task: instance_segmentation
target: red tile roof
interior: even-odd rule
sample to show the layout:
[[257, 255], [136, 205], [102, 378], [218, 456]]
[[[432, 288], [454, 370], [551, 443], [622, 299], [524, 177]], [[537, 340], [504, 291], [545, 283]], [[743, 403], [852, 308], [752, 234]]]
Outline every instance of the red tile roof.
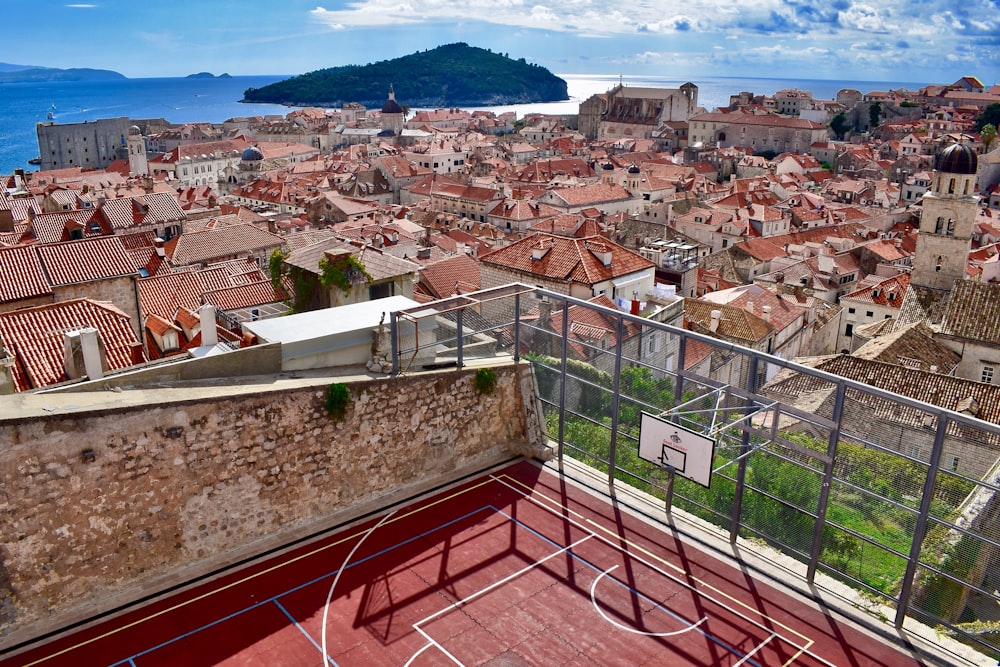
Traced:
[[84, 240], [36, 246], [38, 254], [52, 285], [65, 285], [138, 274], [138, 268], [132, 256], [127, 250], [119, 237], [111, 236]]
[[[536, 234], [482, 256], [480, 260], [483, 264], [492, 265], [515, 272], [561, 281], [572, 282], [589, 285], [655, 267], [654, 263], [629, 250], [602, 237], [572, 238], [543, 234]], [[611, 252], [611, 263], [606, 267], [594, 253]], [[547, 249], [541, 259], [533, 259], [533, 251], [540, 248]]]
[[25, 246], [8, 248], [0, 248], [0, 303], [4, 303], [48, 296], [52, 294], [51, 288], [46, 278], [43, 266], [34, 247]]
[[64, 369], [64, 337], [66, 332], [88, 327], [96, 328], [104, 344], [108, 370], [114, 371], [133, 366], [133, 348], [138, 342], [128, 316], [110, 304], [86, 299], [76, 299], [37, 307], [18, 310], [0, 314], [0, 336], [7, 351], [15, 356], [16, 362], [11, 368], [17, 390], [24, 391], [69, 380]]

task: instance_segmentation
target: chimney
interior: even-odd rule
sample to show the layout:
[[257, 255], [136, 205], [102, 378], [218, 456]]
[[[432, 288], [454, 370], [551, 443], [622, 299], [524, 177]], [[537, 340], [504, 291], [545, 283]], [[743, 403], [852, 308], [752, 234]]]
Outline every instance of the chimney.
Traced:
[[207, 304], [198, 309], [202, 342], [202, 346], [214, 346], [218, 344], [218, 333], [216, 327], [215, 307], [210, 304]]
[[762, 307], [763, 317], [764, 321], [770, 323], [771, 307], [770, 305], [766, 305]]
[[102, 343], [97, 329], [89, 327], [83, 329], [66, 332], [64, 336], [64, 369], [69, 379], [78, 379], [85, 375], [91, 380], [103, 378], [105, 365], [102, 350]]
[[722, 314], [721, 310], [711, 310], [711, 320], [709, 326], [710, 331], [714, 333], [718, 330], [721, 319]]

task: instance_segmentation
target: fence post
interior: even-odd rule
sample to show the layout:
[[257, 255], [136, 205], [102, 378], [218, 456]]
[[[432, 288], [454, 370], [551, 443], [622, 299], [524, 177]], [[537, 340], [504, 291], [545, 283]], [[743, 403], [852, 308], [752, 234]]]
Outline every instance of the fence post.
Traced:
[[563, 301], [562, 326], [562, 340], [561, 361], [559, 405], [558, 444], [558, 458], [561, 463], [564, 453], [564, 445], [566, 398], [567, 365], [568, 347], [568, 305], [566, 301]]
[[942, 455], [949, 420], [946, 414], [937, 414], [938, 422], [924, 486], [912, 542], [906, 568], [902, 581], [895, 620], [895, 626], [900, 629], [904, 623], [908, 607], [920, 552], [927, 529], [931, 504], [934, 497], [934, 489]]
[[[743, 424], [740, 449], [733, 508], [731, 516], [730, 541], [734, 545], [738, 537], [744, 492], [747, 466], [750, 448], [750, 434], [746, 424]], [[756, 394], [756, 383], [758, 367], [758, 356], [753, 352], [750, 357], [746, 384], [748, 393]], [[753, 410], [752, 405], [747, 410]]]
[[674, 396], [673, 407], [683, 402], [682, 398], [683, 392], [683, 373], [685, 369], [685, 354], [687, 337], [681, 332], [679, 339], [678, 359], [677, 363], [676, 372]]
[[392, 375], [398, 375], [400, 367], [399, 360], [398, 322], [396, 310], [390, 313], [390, 338], [392, 361]]
[[464, 365], [463, 350], [463, 308], [459, 308], [456, 312], [456, 331], [457, 339], [456, 344], [457, 364], [457, 368], [461, 369]]
[[623, 346], [624, 318], [619, 315], [616, 324], [616, 337], [615, 358], [611, 407], [611, 435], [609, 451], [609, 486], [613, 487], [615, 477], [617, 441], [619, 417], [619, 393], [621, 384], [620, 379], [622, 366]]
[[521, 294], [516, 292], [515, 297], [514, 332], [514, 344], [513, 357], [516, 364], [520, 359], [519, 351], [520, 345], [520, 304]]
[[836, 423], [829, 435], [827, 453], [829, 460], [824, 467], [824, 471], [817, 508], [817, 516], [814, 528], [809, 562], [807, 568], [807, 581], [811, 584], [814, 580], [816, 571], [822, 550], [822, 541], [833, 477], [834, 467], [834, 461], [838, 447], [846, 389], [846, 383], [839, 382], [836, 391], [832, 422]]

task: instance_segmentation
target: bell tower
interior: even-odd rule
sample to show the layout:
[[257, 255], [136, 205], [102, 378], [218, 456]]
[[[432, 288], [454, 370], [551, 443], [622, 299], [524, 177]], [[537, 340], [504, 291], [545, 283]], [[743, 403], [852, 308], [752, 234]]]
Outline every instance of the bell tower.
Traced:
[[133, 125], [128, 129], [127, 145], [129, 168], [130, 174], [145, 176], [149, 174], [145, 143], [140, 128]]
[[950, 290], [957, 280], [965, 279], [971, 238], [979, 206], [979, 200], [975, 188], [978, 159], [975, 150], [965, 144], [954, 144], [943, 151], [938, 158], [931, 189], [923, 195], [923, 206], [911, 278], [913, 284], [940, 290]]

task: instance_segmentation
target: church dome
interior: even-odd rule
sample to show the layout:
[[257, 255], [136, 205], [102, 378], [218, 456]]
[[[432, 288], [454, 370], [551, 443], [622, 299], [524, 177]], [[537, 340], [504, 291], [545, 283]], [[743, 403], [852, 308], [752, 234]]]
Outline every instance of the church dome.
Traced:
[[260, 149], [255, 146], [250, 146], [243, 151], [241, 155], [241, 161], [248, 162], [260, 161], [264, 159], [264, 156]]
[[602, 166], [603, 169], [607, 171], [612, 171], [615, 169], [614, 165], [610, 162], [605, 162]]
[[382, 108], [381, 112], [384, 114], [403, 114], [403, 109], [394, 99], [390, 98], [385, 103]]
[[128, 133], [130, 136], [141, 135], [141, 130], [138, 126], [134, 125], [133, 125], [129, 127]]
[[637, 174], [641, 173], [640, 168], [634, 163], [632, 163], [628, 169], [628, 173], [633, 174]]
[[936, 171], [953, 174], [972, 175], [977, 173], [978, 159], [977, 154], [973, 148], [964, 144], [954, 144], [944, 150], [937, 158]]

